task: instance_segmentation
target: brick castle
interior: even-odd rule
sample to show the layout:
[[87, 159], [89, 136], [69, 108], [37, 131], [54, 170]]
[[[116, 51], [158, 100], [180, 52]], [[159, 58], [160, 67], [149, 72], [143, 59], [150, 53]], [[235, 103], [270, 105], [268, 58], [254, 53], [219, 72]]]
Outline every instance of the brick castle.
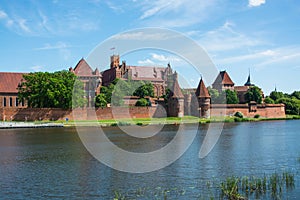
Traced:
[[[152, 106], [147, 108], [135, 107], [130, 107], [132, 117], [136, 117], [140, 118], [147, 117], [162, 117], [169, 116], [180, 117], [187, 115], [208, 118], [212, 116], [231, 116], [240, 111], [245, 117], [253, 117], [257, 115], [268, 118], [277, 118], [285, 117], [284, 104], [258, 104], [255, 102], [246, 103], [244, 96], [250, 87], [255, 86], [251, 82], [250, 73], [246, 82], [243, 86], [236, 86], [226, 71], [220, 71], [211, 87], [219, 91], [223, 91], [227, 89], [236, 91], [239, 99], [239, 104], [212, 104], [209, 92], [202, 78], [199, 83], [197, 88], [193, 89], [181, 89], [178, 82], [177, 73], [173, 71], [169, 63], [167, 67], [141, 66], [135, 66], [127, 65], [125, 61], [120, 62], [119, 55], [111, 55], [110, 68], [101, 72], [97, 69], [93, 70], [84, 59], [81, 59], [74, 68], [68, 68], [72, 72], [84, 83], [85, 97], [87, 100], [86, 108], [81, 110], [83, 119], [89, 119], [89, 111], [93, 108], [95, 96], [99, 94], [101, 86], [107, 86], [117, 78], [124, 80], [143, 81], [150, 81], [154, 87], [154, 98], [151, 98]], [[18, 87], [22, 79], [22, 73], [0, 72], [0, 120], [22, 120], [26, 119], [31, 120], [47, 119], [52, 120], [68, 118], [72, 119], [71, 111], [59, 109], [41, 109], [27, 108], [26, 102], [18, 100]], [[97, 109], [97, 115], [99, 119], [113, 118], [111, 108]], [[168, 98], [167, 105], [160, 97], [166, 93], [167, 88], [171, 89]], [[136, 97], [126, 97], [129, 106], [135, 103], [137, 99]], [[120, 111], [125, 109], [120, 107]], [[165, 111], [160, 110], [164, 108]]]

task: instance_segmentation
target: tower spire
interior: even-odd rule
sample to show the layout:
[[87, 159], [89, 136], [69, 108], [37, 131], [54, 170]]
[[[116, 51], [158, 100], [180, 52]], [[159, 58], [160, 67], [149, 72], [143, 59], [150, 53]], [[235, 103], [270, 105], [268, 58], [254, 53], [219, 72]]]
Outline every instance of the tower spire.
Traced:
[[250, 68], [249, 67], [249, 72], [247, 80], [245, 84], [243, 85], [246, 86], [253, 86], [253, 84], [251, 82], [250, 72]]

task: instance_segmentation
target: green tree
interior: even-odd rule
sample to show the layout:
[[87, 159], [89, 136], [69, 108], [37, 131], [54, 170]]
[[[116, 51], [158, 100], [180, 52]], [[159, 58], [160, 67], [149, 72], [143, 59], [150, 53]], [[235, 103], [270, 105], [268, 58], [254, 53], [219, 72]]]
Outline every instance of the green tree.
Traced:
[[238, 104], [239, 102], [238, 98], [237, 93], [238, 92], [234, 91], [228, 89], [225, 91], [226, 95], [226, 103], [229, 104]]
[[79, 80], [76, 77], [73, 88], [72, 104], [72, 108], [84, 107], [86, 105], [87, 101], [87, 100], [88, 99], [84, 98], [85, 94], [83, 87], [84, 87], [83, 83]]
[[282, 92], [272, 91], [270, 94], [270, 98], [274, 100], [275, 101], [279, 99], [284, 97], [284, 94]]
[[211, 103], [213, 104], [218, 103], [219, 95], [220, 95], [218, 91], [219, 90], [214, 89], [210, 87], [208, 87], [208, 90], [211, 97]]
[[148, 96], [153, 97], [154, 95], [154, 88], [152, 84], [153, 83], [147, 83], [145, 84], [144, 84], [136, 89], [133, 94], [133, 95], [137, 96], [141, 98], [145, 98], [143, 97]]
[[83, 98], [84, 92], [82, 89], [83, 86], [81, 82], [77, 81], [76, 75], [68, 71], [64, 70], [62, 71], [52, 73], [46, 72], [41, 72], [31, 73], [23, 75], [23, 81], [18, 89], [18, 93], [19, 99], [26, 99], [29, 107], [46, 108], [72, 108], [72, 104], [74, 102], [77, 104], [73, 106], [83, 106], [85, 102]]
[[281, 103], [285, 104], [285, 110], [286, 114], [299, 115], [300, 115], [300, 100], [296, 99], [286, 98], [281, 98], [276, 101], [276, 103]]
[[97, 95], [95, 99], [95, 107], [99, 108], [97, 107], [99, 107], [103, 108], [107, 106], [107, 102], [105, 98], [105, 95], [101, 93]]
[[299, 100], [300, 100], [300, 91], [295, 91], [290, 95], [293, 97]]
[[261, 89], [256, 86], [252, 87], [250, 87], [246, 93], [245, 95], [245, 99], [248, 104], [250, 101], [254, 101], [260, 104], [261, 102], [262, 104], [262, 93]]
[[124, 95], [124, 93], [122, 92], [125, 92], [120, 89], [121, 88], [115, 87], [112, 93], [111, 100], [111, 105], [116, 106], [122, 106], [124, 103], [124, 99], [123, 101]]
[[265, 103], [268, 104], [274, 104], [275, 102], [272, 98], [268, 97], [267, 96], [264, 100]]

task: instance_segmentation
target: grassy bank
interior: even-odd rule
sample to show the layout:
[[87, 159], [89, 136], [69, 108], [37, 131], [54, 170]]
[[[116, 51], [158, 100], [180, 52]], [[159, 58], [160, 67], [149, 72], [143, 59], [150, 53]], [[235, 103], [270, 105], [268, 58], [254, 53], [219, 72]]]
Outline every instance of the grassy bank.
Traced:
[[[259, 121], [282, 120], [295, 120], [300, 119], [300, 115], [287, 115], [286, 118], [244, 118], [246, 117], [241, 118], [232, 116], [222, 117], [200, 118], [192, 116], [185, 116], [181, 118], [179, 117], [154, 118], [145, 118], [123, 119], [113, 119], [97, 120], [99, 121], [93, 120], [88, 120], [76, 121], [76, 122], [71, 120], [67, 122], [63, 120], [54, 121], [55, 123], [62, 123], [66, 126], [91, 126], [95, 125], [108, 126], [114, 126], [135, 125], [144, 126], [149, 124], [153, 125], [166, 124], [178, 124], [185, 123], [183, 124], [196, 123], [202, 124], [223, 122], [227, 123], [240, 122], [255, 122]], [[42, 123], [53, 122], [53, 121], [36, 121], [36, 123]]]
[[[116, 190], [113, 191], [113, 200], [140, 199], [183, 199], [184, 197], [189, 200], [189, 197], [197, 195], [196, 199], [227, 199], [232, 200], [255, 199], [281, 199], [288, 196], [289, 192], [295, 189], [295, 174], [288, 172], [283, 172], [281, 173], [274, 173], [269, 175], [257, 176], [230, 176], [222, 180], [213, 179], [196, 185], [197, 186], [181, 187], [176, 187], [166, 188], [158, 186], [153, 188], [149, 187], [138, 188], [135, 190], [126, 191]], [[202, 191], [201, 194], [196, 194], [195, 190]]]

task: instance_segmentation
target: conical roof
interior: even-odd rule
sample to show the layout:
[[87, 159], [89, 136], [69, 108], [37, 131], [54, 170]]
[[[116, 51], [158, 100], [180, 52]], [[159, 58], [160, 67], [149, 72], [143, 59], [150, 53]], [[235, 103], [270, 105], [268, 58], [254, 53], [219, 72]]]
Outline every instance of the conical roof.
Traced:
[[210, 95], [207, 88], [206, 87], [202, 78], [201, 79], [195, 93], [198, 98], [210, 98]]
[[175, 72], [174, 76], [174, 80], [170, 93], [169, 97], [176, 98], [184, 98], [184, 95], [183, 95], [177, 79], [177, 73]]

